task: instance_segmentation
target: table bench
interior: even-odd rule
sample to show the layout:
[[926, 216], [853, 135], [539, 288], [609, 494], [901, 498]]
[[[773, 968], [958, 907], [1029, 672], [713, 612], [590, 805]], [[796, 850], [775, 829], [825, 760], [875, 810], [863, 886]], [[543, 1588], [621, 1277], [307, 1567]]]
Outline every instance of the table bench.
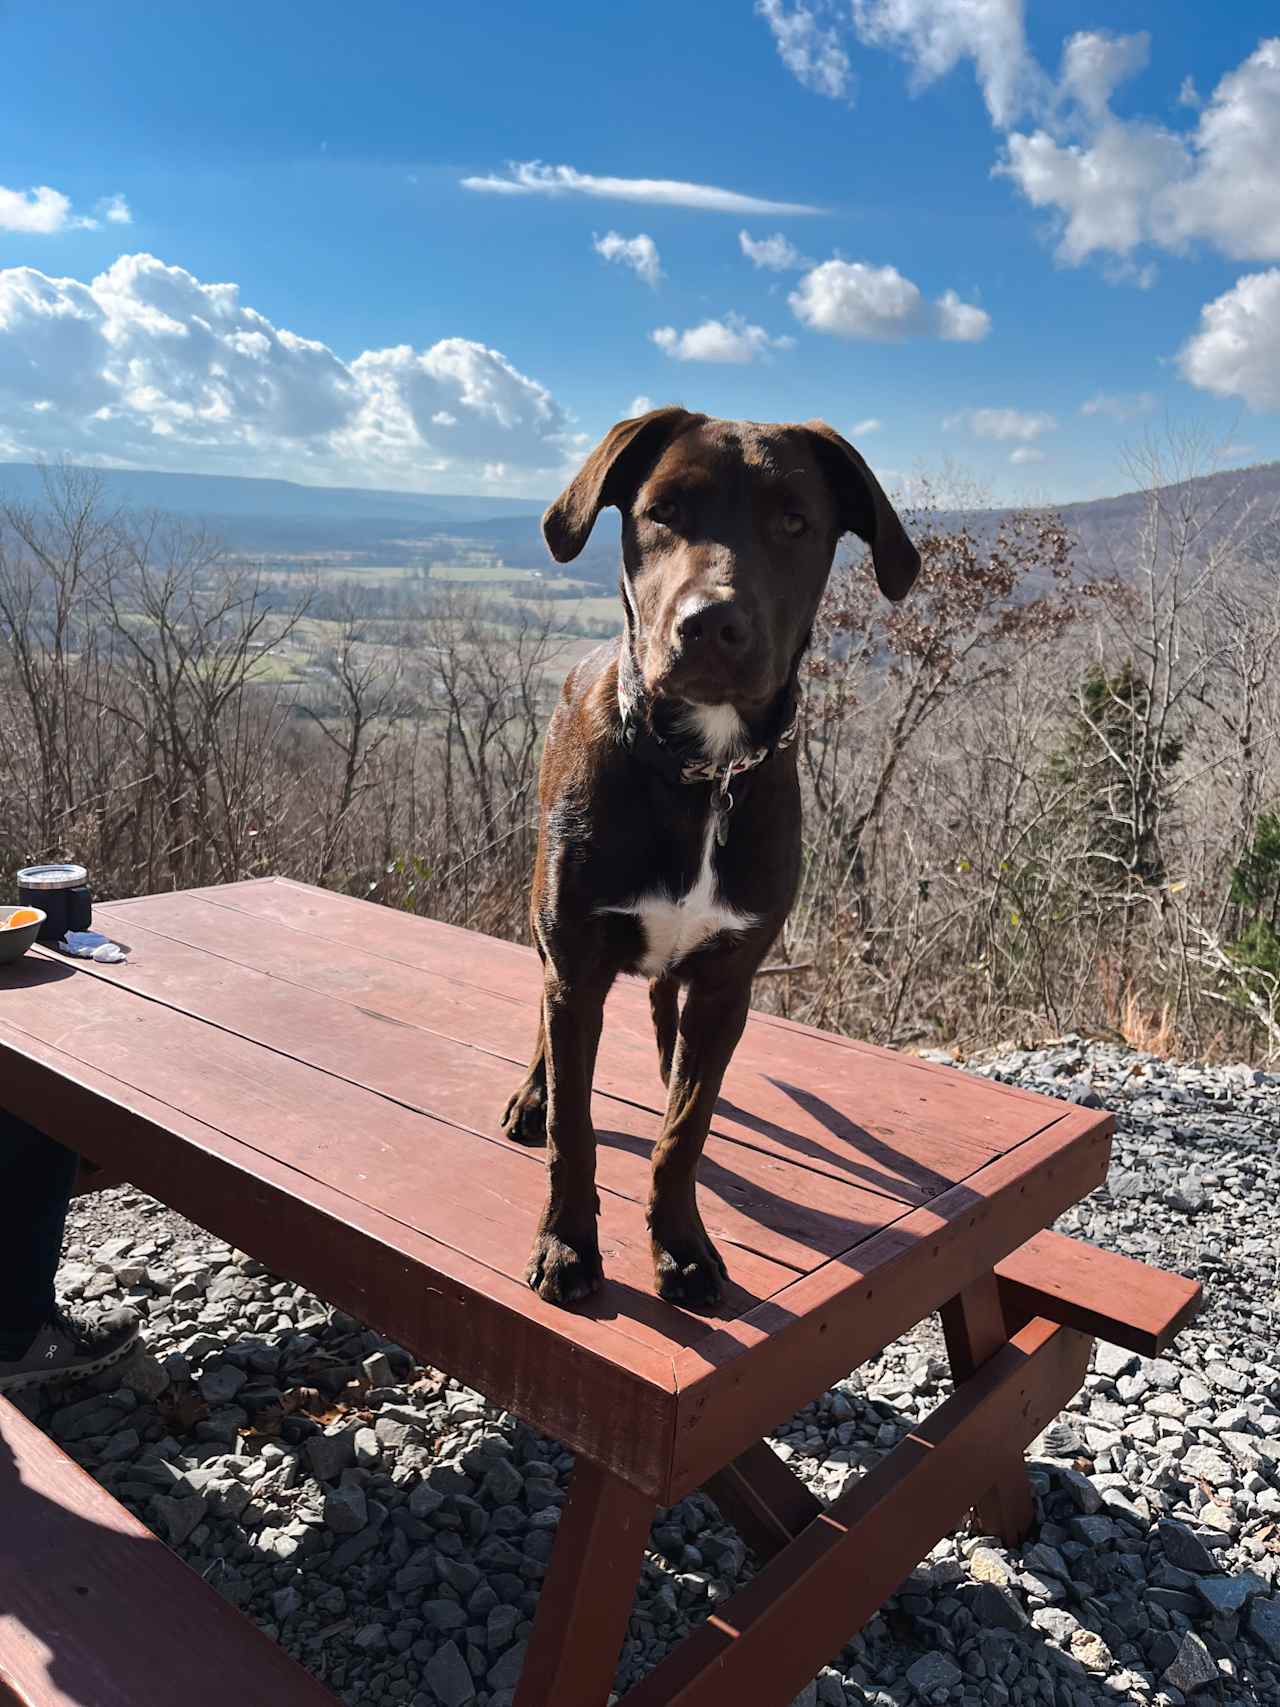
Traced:
[[[40, 952], [0, 980], [0, 1095], [7, 1107], [364, 1321], [569, 1446], [578, 1455], [516, 1697], [518, 1707], [598, 1707], [607, 1700], [655, 1510], [705, 1487], [761, 1559], [758, 1574], [627, 1695], [628, 1707], [740, 1703], [784, 1707], [968, 1510], [1013, 1546], [1033, 1521], [1022, 1450], [1082, 1385], [1093, 1335], [1154, 1355], [1197, 1308], [1198, 1286], [1045, 1231], [1106, 1176], [1111, 1117], [763, 1015], [753, 1016], [727, 1076], [700, 1174], [702, 1212], [728, 1263], [732, 1286], [716, 1312], [696, 1315], [655, 1298], [642, 1208], [663, 1099], [644, 985], [623, 979], [610, 997], [595, 1084], [605, 1288], [572, 1312], [545, 1305], [520, 1279], [542, 1197], [541, 1158], [502, 1139], [497, 1118], [532, 1043], [541, 974], [531, 951], [288, 881], [267, 880], [99, 906], [95, 922], [131, 950], [126, 966], [71, 963]], [[781, 1421], [933, 1311], [940, 1311], [957, 1390], [870, 1473], [824, 1508], [761, 1439]]]
[[228, 1707], [229, 1702], [276, 1707], [337, 1707], [337, 1699], [220, 1596], [18, 1411], [0, 1398], [0, 1707], [175, 1707]]

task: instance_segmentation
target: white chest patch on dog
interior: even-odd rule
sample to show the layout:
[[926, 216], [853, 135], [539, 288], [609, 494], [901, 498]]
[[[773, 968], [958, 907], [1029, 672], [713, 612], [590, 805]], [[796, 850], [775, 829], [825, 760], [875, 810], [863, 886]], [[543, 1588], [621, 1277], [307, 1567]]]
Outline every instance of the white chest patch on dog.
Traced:
[[725, 763], [740, 754], [747, 745], [747, 730], [739, 714], [730, 704], [690, 706], [682, 719], [686, 732], [696, 734], [706, 758], [717, 763]]
[[714, 867], [716, 813], [709, 812], [699, 870], [693, 886], [679, 900], [661, 892], [644, 895], [625, 905], [600, 908], [601, 912], [635, 915], [645, 937], [645, 951], [637, 969], [645, 976], [653, 979], [670, 970], [717, 934], [747, 930], [757, 922], [755, 915], [740, 913], [724, 904], [718, 889]]

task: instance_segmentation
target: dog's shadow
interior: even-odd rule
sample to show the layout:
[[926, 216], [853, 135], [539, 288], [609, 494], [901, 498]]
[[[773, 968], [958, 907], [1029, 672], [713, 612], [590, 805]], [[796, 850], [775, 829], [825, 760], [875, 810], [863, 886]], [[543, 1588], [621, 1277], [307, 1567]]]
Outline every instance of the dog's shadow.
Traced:
[[744, 1108], [721, 1093], [713, 1117], [720, 1116], [793, 1149], [802, 1165], [808, 1160], [848, 1174], [861, 1185], [894, 1197], [902, 1197], [904, 1186], [916, 1187], [926, 1198], [957, 1183], [886, 1142], [813, 1092], [767, 1074], [760, 1076], [790, 1099], [841, 1144], [832, 1147]]

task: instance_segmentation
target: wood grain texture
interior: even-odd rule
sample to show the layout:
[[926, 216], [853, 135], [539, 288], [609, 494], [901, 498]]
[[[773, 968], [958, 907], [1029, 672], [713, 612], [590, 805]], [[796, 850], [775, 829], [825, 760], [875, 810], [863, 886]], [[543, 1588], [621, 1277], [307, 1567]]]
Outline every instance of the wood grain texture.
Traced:
[[[1198, 1305], [1199, 1287], [1043, 1231], [1106, 1175], [1111, 1118], [761, 1015], [753, 1016], [726, 1080], [701, 1175], [703, 1209], [728, 1258], [734, 1287], [716, 1314], [694, 1315], [655, 1298], [641, 1208], [662, 1097], [644, 985], [623, 979], [610, 998], [595, 1096], [607, 1286], [584, 1309], [554, 1309], [524, 1286], [521, 1271], [542, 1197], [542, 1158], [498, 1137], [497, 1114], [524, 1067], [541, 980], [530, 951], [295, 883], [272, 880], [103, 906], [100, 922], [134, 951], [126, 967], [76, 966], [41, 952], [0, 984], [0, 1102], [571, 1446], [579, 1456], [517, 1698], [521, 1707], [606, 1701], [653, 1510], [704, 1484], [769, 1564], [634, 1693], [636, 1707], [786, 1703], [973, 1502], [1011, 1534], [1022, 1524], [1020, 1449], [1080, 1385], [1091, 1331], [1141, 1351], [1161, 1350]], [[961, 1390], [880, 1466], [825, 1511], [760, 1439], [775, 1423], [941, 1306]], [[63, 1506], [65, 1521], [88, 1522], [148, 1571], [168, 1554], [138, 1528], [118, 1534], [107, 1495], [100, 1520]], [[24, 1695], [5, 1668], [0, 1634], [0, 1679], [25, 1707], [117, 1707], [149, 1696]], [[237, 1699], [293, 1703], [285, 1685], [238, 1691]], [[23, 1665], [47, 1692], [50, 1669], [24, 1648]], [[0, 1537], [12, 1503], [0, 1478]], [[0, 1605], [6, 1612], [5, 1547], [0, 1544]]]
[[1039, 1232], [995, 1266], [1005, 1314], [1014, 1327], [1040, 1314], [1147, 1357], [1159, 1356], [1172, 1345], [1179, 1331], [1198, 1314], [1203, 1299], [1200, 1283], [1050, 1230]]
[[[940, 1313], [951, 1370], [957, 1387], [967, 1381], [1007, 1343], [1009, 1337], [995, 1273], [988, 1270], [942, 1306]], [[1034, 1526], [1034, 1503], [1020, 1444], [1014, 1443], [994, 1448], [991, 1454], [992, 1479], [989, 1485], [977, 1490], [973, 1507], [980, 1532], [996, 1535], [1010, 1550], [1021, 1545]]]
[[606, 1707], [655, 1511], [654, 1503], [580, 1457], [575, 1463], [548, 1573], [540, 1590], [533, 1631], [515, 1694], [514, 1707], [554, 1707], [561, 1703], [584, 1707]]
[[604, 1313], [628, 1304], [622, 1288], [601, 1299], [597, 1316], [559, 1312], [515, 1280], [352, 1198], [300, 1176], [286, 1164], [248, 1150], [226, 1135], [101, 1073], [93, 1073], [33, 1037], [16, 1049], [8, 1027], [0, 1027], [0, 1058], [7, 1106], [30, 1121], [83, 1136], [143, 1189], [354, 1315], [625, 1478], [660, 1493], [669, 1468], [672, 1415], [671, 1350], [647, 1346], [618, 1331]]
[[[1041, 1128], [1053, 1107], [1051, 1099], [769, 1016], [754, 1015], [729, 1071], [713, 1129], [818, 1171], [918, 1203]], [[266, 880], [189, 893], [179, 903], [200, 897], [222, 911], [284, 926], [301, 938], [343, 948], [364, 959], [346, 974], [363, 983], [378, 958], [403, 971], [427, 973], [479, 996], [493, 994], [523, 1015], [515, 1055], [523, 1062], [531, 1042], [542, 977], [533, 951], [433, 922], [429, 933], [411, 928], [421, 923], [357, 898], [331, 896], [285, 880]], [[609, 998], [597, 1078], [598, 1087], [660, 1109], [663, 1103], [644, 982], [623, 977]], [[123, 916], [159, 921], [160, 896], [117, 905]]]
[[[522, 1005], [345, 949], [336, 966], [333, 948], [269, 922], [263, 924], [184, 895], [134, 905], [127, 927], [134, 955], [127, 968], [86, 967], [94, 976], [236, 1033], [297, 1062], [315, 1066], [447, 1123], [507, 1153], [513, 1148], [497, 1123], [508, 1089], [521, 1078], [529, 1014]], [[712, 1235], [802, 1273], [898, 1217], [899, 1201], [730, 1140], [711, 1140], [700, 1175], [700, 1199]], [[606, 1092], [598, 1079], [593, 1113], [599, 1144], [599, 1188], [643, 1206], [649, 1191], [649, 1158], [662, 1121], [654, 1110]], [[628, 1087], [657, 1073], [652, 1045], [640, 1051]], [[480, 1149], [472, 1166], [485, 1167], [485, 1152]]]
[[[210, 1024], [135, 994], [126, 984], [37, 958], [3, 993], [22, 997], [16, 1021], [0, 1000], [0, 1026], [57, 1040], [63, 1054], [235, 1139], [251, 1158], [271, 1158], [293, 1169], [301, 1192], [308, 1180], [327, 1187], [422, 1232], [519, 1281], [536, 1223], [543, 1174], [541, 1156], [512, 1144], [488, 1143], [359, 1084], [245, 1039], [225, 1026]], [[640, 1205], [615, 1194], [602, 1194], [601, 1236], [611, 1280], [624, 1290], [586, 1310], [604, 1311], [643, 1343], [659, 1348], [707, 1333], [710, 1319], [673, 1309], [653, 1297], [648, 1233]], [[743, 1249], [734, 1264], [736, 1288], [726, 1299], [726, 1317], [737, 1313], [747, 1301], [767, 1297], [795, 1271]], [[420, 1062], [420, 1073], [461, 1071], [475, 1100], [492, 1091], [492, 1062], [475, 1054], [460, 1064], [450, 1058]], [[118, 1166], [118, 1158], [102, 1153], [92, 1159]], [[359, 1054], [358, 1035], [345, 1048]]]
[[8, 1694], [24, 1707], [174, 1707], [227, 1707], [228, 1702], [270, 1702], [273, 1707], [335, 1707], [336, 1698], [196, 1575], [11, 1405], [0, 1397], [0, 1701]]
[[1107, 1127], [1099, 1117], [944, 1069], [753, 1018], [744, 1041], [744, 1089], [707, 1156], [701, 1191], [713, 1231], [727, 1244], [733, 1288], [714, 1315], [693, 1315], [655, 1298], [643, 1211], [658, 1076], [642, 986], [619, 985], [615, 1059], [597, 1096], [606, 1288], [582, 1310], [548, 1308], [521, 1281], [542, 1191], [542, 1158], [496, 1137], [496, 1122], [540, 979], [530, 952], [294, 883], [267, 881], [109, 905], [102, 921], [134, 951], [128, 965], [102, 968], [31, 956], [0, 991], [0, 1050], [11, 1106], [294, 1278], [303, 1281], [660, 1500], [698, 1484], [748, 1448], [776, 1421], [987, 1269], [1097, 1181], [1080, 1145]]
[[791, 1472], [766, 1441], [760, 1441], [707, 1481], [703, 1488], [760, 1559], [768, 1560], [791, 1540], [824, 1509], [820, 1500]]
[[960, 1522], [991, 1455], [1013, 1444], [1024, 1447], [1079, 1389], [1087, 1369], [1090, 1340], [1073, 1330], [1038, 1319], [1026, 1327], [969, 1381], [761, 1570], [747, 1587], [717, 1607], [705, 1622], [626, 1696], [628, 1707], [783, 1707], [882, 1604], [939, 1537]]
[[1106, 1174], [1112, 1128], [1111, 1117], [1069, 1107], [1058, 1123], [848, 1254], [798, 1281], [682, 1354], [675, 1365], [680, 1401], [670, 1491], [674, 1499], [693, 1489], [786, 1416], [933, 1311], [1102, 1181]]

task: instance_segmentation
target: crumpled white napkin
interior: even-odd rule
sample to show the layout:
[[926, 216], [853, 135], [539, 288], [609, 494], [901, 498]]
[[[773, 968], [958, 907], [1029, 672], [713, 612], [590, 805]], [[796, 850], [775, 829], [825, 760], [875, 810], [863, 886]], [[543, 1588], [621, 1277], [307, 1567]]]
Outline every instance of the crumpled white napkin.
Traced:
[[80, 932], [68, 931], [65, 936], [57, 945], [59, 951], [75, 957], [87, 958], [106, 963], [124, 963], [127, 958], [124, 950], [101, 933], [92, 931]]

